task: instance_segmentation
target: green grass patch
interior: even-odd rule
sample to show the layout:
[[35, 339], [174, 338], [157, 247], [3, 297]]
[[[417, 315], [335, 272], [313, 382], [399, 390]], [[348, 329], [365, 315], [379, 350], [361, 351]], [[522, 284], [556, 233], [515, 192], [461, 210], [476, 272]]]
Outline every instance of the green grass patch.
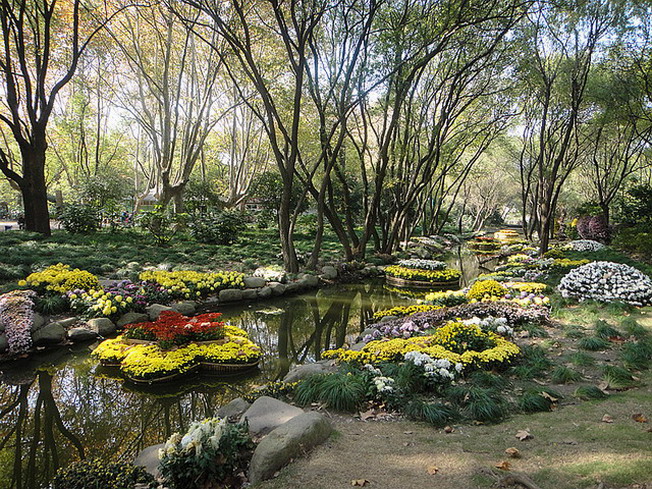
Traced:
[[578, 340], [578, 346], [582, 349], [590, 351], [602, 351], [610, 348], [611, 344], [610, 342], [602, 338], [596, 337], [588, 337]]

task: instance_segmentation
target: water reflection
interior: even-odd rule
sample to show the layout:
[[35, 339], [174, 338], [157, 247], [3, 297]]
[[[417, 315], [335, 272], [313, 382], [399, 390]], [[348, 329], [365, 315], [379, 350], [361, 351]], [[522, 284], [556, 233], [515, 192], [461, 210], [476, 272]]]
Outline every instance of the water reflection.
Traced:
[[58, 468], [84, 457], [130, 461], [141, 448], [163, 441], [175, 431], [183, 431], [192, 420], [212, 416], [221, 405], [267, 381], [283, 378], [292, 364], [319, 360], [323, 350], [354, 341], [374, 312], [410, 302], [407, 298], [385, 289], [381, 283], [358, 285], [342, 285], [308, 294], [240, 307], [232, 306], [223, 310], [225, 319], [245, 328], [264, 351], [260, 371], [243, 377], [222, 377], [200, 376], [175, 384], [151, 387], [131, 386], [118, 377], [114, 371], [101, 368], [88, 356], [93, 345], [72, 350], [58, 350], [31, 360], [5, 367], [0, 378], [0, 487], [8, 489], [35, 489], [46, 485]]

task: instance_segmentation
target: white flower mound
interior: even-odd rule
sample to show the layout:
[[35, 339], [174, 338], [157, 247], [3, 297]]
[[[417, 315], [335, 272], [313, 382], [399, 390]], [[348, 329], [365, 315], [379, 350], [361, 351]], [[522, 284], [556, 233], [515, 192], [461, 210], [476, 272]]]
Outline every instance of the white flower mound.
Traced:
[[637, 306], [652, 304], [652, 279], [638, 270], [628, 265], [602, 261], [587, 264], [574, 269], [563, 277], [558, 287], [563, 297], [572, 297], [581, 300], [591, 299], [602, 302], [622, 301]]
[[592, 240], [575, 240], [566, 244], [563, 248], [567, 250], [571, 250], [581, 252], [593, 252], [605, 248], [605, 245], [599, 242]]
[[405, 260], [399, 260], [398, 265], [409, 268], [427, 270], [443, 270], [447, 268], [447, 264], [444, 262], [435, 260], [417, 259], [407, 259]]

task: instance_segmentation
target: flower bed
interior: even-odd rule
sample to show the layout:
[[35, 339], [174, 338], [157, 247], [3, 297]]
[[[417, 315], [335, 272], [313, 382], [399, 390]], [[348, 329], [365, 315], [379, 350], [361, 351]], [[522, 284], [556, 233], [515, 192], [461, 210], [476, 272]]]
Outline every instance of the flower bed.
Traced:
[[558, 287], [563, 297], [574, 297], [581, 301], [590, 299], [602, 302], [620, 301], [639, 306], [652, 304], [652, 279], [638, 270], [629, 265], [603, 261], [586, 264], [573, 270], [563, 277]]
[[495, 239], [491, 237], [478, 237], [474, 239], [469, 241], [467, 245], [469, 249], [477, 254], [499, 254], [501, 250], [502, 244]]
[[517, 231], [509, 229], [503, 229], [494, 233], [494, 238], [502, 243], [512, 243], [517, 242], [521, 240], [519, 233]]
[[408, 260], [399, 260], [398, 265], [402, 267], [423, 270], [432, 270], [430, 271], [444, 270], [447, 268], [447, 264], [444, 262], [435, 260], [417, 259], [410, 259]]
[[204, 297], [209, 294], [217, 292], [224, 289], [237, 288], [244, 288], [244, 274], [237, 272], [223, 272], [205, 273], [193, 271], [147, 271], [139, 275], [140, 280], [156, 283], [164, 287], [174, 298], [185, 299]]
[[441, 308], [442, 306], [435, 305], [419, 304], [407, 306], [399, 306], [389, 309], [378, 311], [373, 314], [373, 319], [378, 320], [384, 317], [388, 316], [392, 316], [401, 317], [406, 316], [420, 312], [430, 311]]
[[564, 250], [570, 250], [580, 252], [594, 252], [605, 248], [606, 246], [598, 241], [590, 240], [574, 240], [560, 247]]
[[495, 280], [485, 280], [481, 281], [476, 281], [469, 290], [466, 295], [469, 300], [481, 300], [485, 298], [498, 297], [502, 297], [508, 293], [508, 289]]
[[34, 305], [33, 299], [36, 294], [32, 291], [13, 291], [0, 296], [0, 324], [4, 325], [7, 339], [9, 352], [14, 355], [26, 353], [32, 347], [31, 331], [34, 315], [33, 309]]
[[435, 288], [439, 287], [446, 288], [454, 288], [459, 287], [459, 281], [462, 275], [461, 271], [452, 269], [440, 270], [425, 270], [405, 267], [397, 265], [393, 265], [385, 268], [386, 280], [389, 284], [400, 286], [418, 288]]
[[218, 340], [225, 337], [224, 323], [219, 321], [220, 313], [208, 313], [190, 318], [173, 311], [162, 311], [157, 321], [132, 324], [125, 326], [124, 339], [130, 339], [157, 342], [163, 349], [174, 345], [181, 346], [192, 342]]
[[360, 364], [378, 364], [384, 362], [401, 361], [408, 352], [417, 352], [429, 355], [433, 359], [447, 360], [454, 364], [460, 363], [464, 366], [484, 367], [494, 364], [506, 363], [520, 353], [518, 346], [493, 332], [483, 332], [477, 324], [466, 324], [459, 322], [451, 322], [436, 330], [433, 335], [370, 341], [359, 351], [355, 351], [340, 349], [327, 351], [322, 355], [326, 358], [335, 358], [342, 361]]
[[62, 294], [77, 289], [89, 290], [100, 288], [99, 278], [87, 271], [78, 269], [72, 269], [67, 265], [60, 263], [51, 266], [39, 272], [32, 273], [23, 281], [18, 282], [20, 286], [26, 286], [35, 290], [43, 292], [50, 291]]

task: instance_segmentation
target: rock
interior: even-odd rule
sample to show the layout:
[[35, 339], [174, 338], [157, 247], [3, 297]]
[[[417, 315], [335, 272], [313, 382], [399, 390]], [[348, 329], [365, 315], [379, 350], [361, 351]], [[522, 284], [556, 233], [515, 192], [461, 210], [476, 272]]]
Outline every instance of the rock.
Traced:
[[249, 479], [251, 484], [255, 484], [272, 476], [292, 459], [297, 457], [327, 440], [333, 430], [332, 425], [323, 415], [315, 412], [311, 412], [298, 415], [273, 431], [260, 441], [254, 452], [249, 469]]
[[287, 286], [281, 283], [277, 282], [271, 282], [267, 285], [271, 290], [273, 296], [280, 296], [284, 294]]
[[7, 338], [5, 334], [0, 334], [0, 352], [5, 352], [7, 349], [8, 351], [8, 342]]
[[313, 275], [305, 274], [301, 279], [300, 277], [299, 283], [301, 283], [303, 287], [308, 288], [314, 288], [318, 286], [319, 284], [319, 279], [318, 277]]
[[156, 321], [161, 313], [161, 312], [166, 311], [173, 311], [172, 307], [167, 306], [159, 304], [153, 304], [145, 308], [148, 316], [151, 321]]
[[249, 426], [249, 431], [254, 435], [264, 435], [293, 418], [303, 413], [303, 410], [268, 396], [261, 396], [252, 404], [242, 416], [240, 421], [248, 420]]
[[87, 322], [89, 330], [95, 333], [100, 336], [104, 337], [109, 336], [115, 333], [117, 329], [115, 324], [111, 320], [107, 318], [93, 318]]
[[287, 278], [287, 275], [285, 271], [261, 267], [254, 271], [253, 276], [263, 278], [267, 281], [274, 281], [282, 283], [286, 282]]
[[227, 404], [218, 409], [217, 414], [220, 418], [238, 418], [250, 408], [251, 404], [240, 397], [238, 397]]
[[261, 277], [245, 277], [244, 279], [244, 283], [247, 288], [260, 288], [265, 286], [267, 282], [265, 278]]
[[196, 313], [197, 304], [193, 301], [183, 301], [173, 304], [171, 307], [172, 310], [186, 316]]
[[252, 300], [256, 300], [258, 296], [257, 290], [255, 289], [246, 289], [242, 291], [242, 299], [245, 300], [251, 301]]
[[338, 271], [335, 267], [330, 265], [325, 265], [327, 266], [322, 267], [322, 276], [323, 278], [328, 280], [332, 280], [336, 279], [338, 275]]
[[389, 315], [391, 316], [384, 316], [380, 319], [379, 323], [383, 323], [391, 321], [398, 319], [398, 317], [397, 316], [393, 316]]
[[68, 339], [74, 343], [86, 341], [96, 339], [98, 335], [97, 333], [86, 328], [80, 327], [76, 327], [68, 330]]
[[39, 346], [51, 345], [60, 343], [66, 339], [66, 331], [60, 322], [53, 322], [45, 326], [33, 333], [32, 337], [34, 345]]
[[238, 289], [225, 289], [220, 291], [218, 297], [220, 302], [233, 302], [242, 300], [243, 296], [242, 290]]
[[299, 282], [291, 282], [287, 284], [286, 285], [285, 293], [288, 294], [293, 294], [298, 292], [302, 290], [303, 288]]
[[349, 349], [349, 350], [354, 351], [361, 351], [366, 345], [366, 344], [363, 340], [352, 345]]
[[123, 315], [116, 321], [116, 325], [119, 330], [128, 324], [144, 322], [148, 321], [149, 319], [147, 314], [132, 312], [128, 312]]
[[164, 448], [165, 444], [159, 444], [147, 447], [138, 454], [133, 463], [135, 465], [144, 467], [146, 471], [156, 477], [160, 475], [158, 467], [159, 463], [159, 456], [158, 454], [159, 450]]
[[270, 287], [264, 287], [260, 289], [258, 289], [257, 293], [258, 297], [263, 299], [271, 297], [272, 293], [272, 291]]
[[283, 381], [288, 383], [303, 380], [314, 375], [334, 372], [338, 369], [333, 360], [327, 360], [319, 362], [300, 365], [298, 365], [292, 368], [284, 378]]
[[56, 322], [66, 329], [70, 328], [71, 327], [75, 324], [79, 322], [79, 319], [75, 317], [71, 317], [71, 318], [62, 319]]
[[31, 326], [31, 331], [34, 332], [41, 328], [45, 325], [45, 318], [40, 314], [36, 312], [35, 312], [33, 316], [33, 322]]

